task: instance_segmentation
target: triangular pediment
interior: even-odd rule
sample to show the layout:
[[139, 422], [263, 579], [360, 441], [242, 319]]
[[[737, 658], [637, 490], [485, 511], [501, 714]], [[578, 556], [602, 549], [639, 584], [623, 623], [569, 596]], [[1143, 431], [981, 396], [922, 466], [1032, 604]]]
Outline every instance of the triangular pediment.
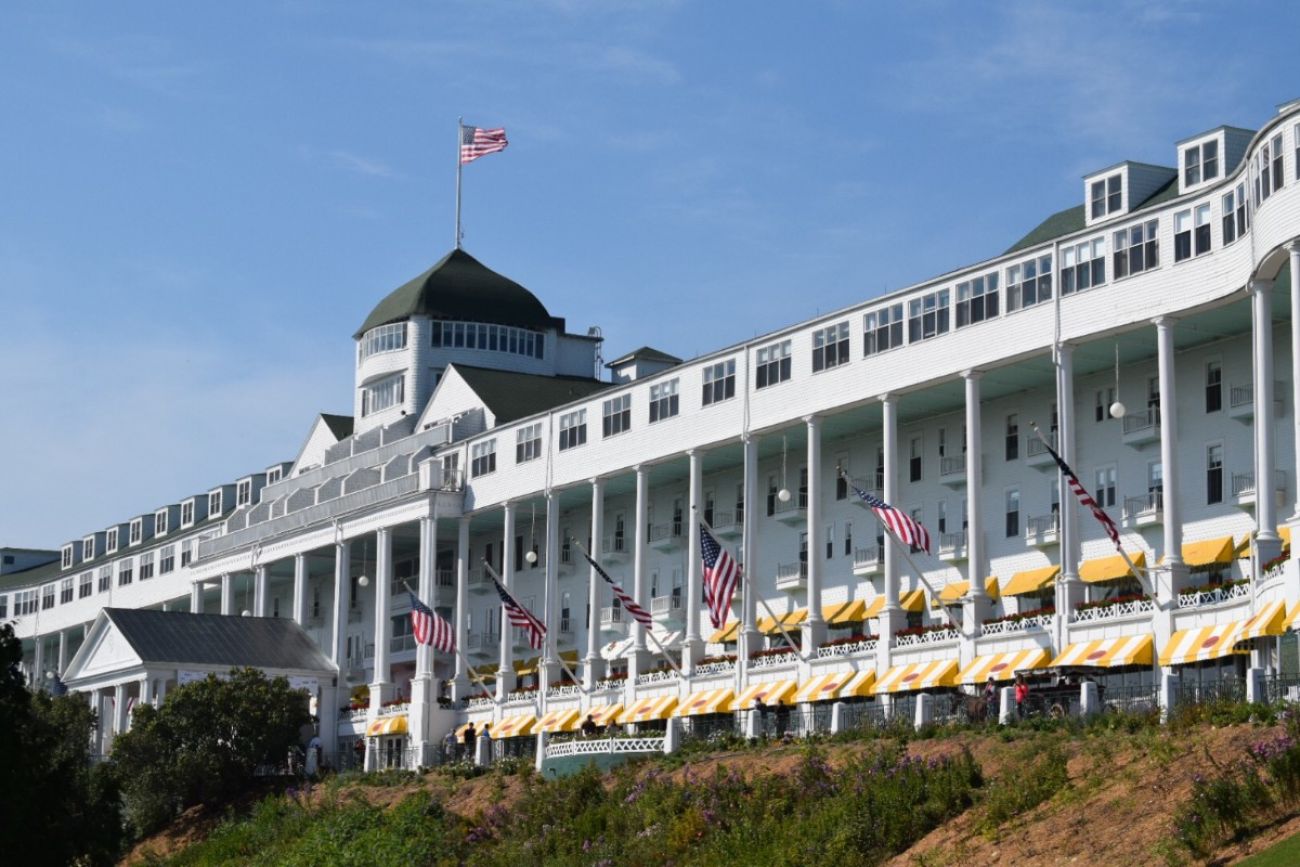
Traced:
[[129, 672], [142, 667], [144, 661], [109, 618], [101, 611], [82, 645], [71, 661], [63, 677], [63, 683], [73, 685], [77, 682], [109, 678], [116, 674]]

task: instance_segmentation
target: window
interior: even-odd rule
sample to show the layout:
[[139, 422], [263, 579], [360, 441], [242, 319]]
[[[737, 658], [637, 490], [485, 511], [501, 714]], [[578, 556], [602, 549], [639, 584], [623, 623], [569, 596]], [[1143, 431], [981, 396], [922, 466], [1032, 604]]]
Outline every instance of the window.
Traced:
[[504, 352], [539, 359], [544, 357], [545, 336], [541, 333], [500, 325], [457, 322], [434, 321], [432, 325], [432, 347], [437, 348], [452, 348]]
[[558, 448], [562, 451], [585, 444], [587, 438], [586, 429], [585, 408], [561, 415]]
[[154, 514], [154, 535], [159, 536], [168, 532], [168, 515], [166, 510], [160, 510]]
[[743, 483], [737, 483], [735, 493], [735, 521], [737, 525], [743, 524], [745, 513], [745, 508], [744, 487]]
[[835, 500], [840, 501], [847, 499], [849, 486], [847, 478], [849, 471], [849, 459], [847, 455], [842, 455], [837, 458], [835, 480]]
[[195, 504], [193, 500], [188, 500], [181, 504], [181, 527], [188, 527], [194, 523], [194, 508]]
[[779, 486], [775, 475], [769, 475], [766, 499], [766, 516], [772, 516], [775, 514]]
[[1194, 255], [1198, 256], [1210, 251], [1211, 247], [1211, 203], [1205, 203], [1196, 207], [1194, 211]]
[[1005, 446], [1005, 460], [1010, 461], [1018, 460], [1019, 455], [1019, 443], [1018, 414], [1009, 414], [1006, 419]]
[[1151, 220], [1117, 231], [1114, 235], [1114, 278], [1117, 279], [1153, 269], [1159, 266], [1157, 233], [1158, 229], [1158, 220]]
[[34, 588], [33, 590], [21, 591], [15, 595], [14, 616], [20, 616], [27, 615], [36, 613], [38, 604], [37, 598], [38, 594]]
[[1247, 206], [1245, 192], [1245, 182], [1237, 185], [1235, 189], [1224, 195], [1221, 200], [1223, 244], [1229, 244], [1245, 234], [1248, 225], [1247, 220]]
[[835, 367], [849, 361], [849, 323], [845, 321], [813, 332], [812, 371], [816, 372]]
[[361, 361], [372, 355], [402, 350], [406, 347], [407, 337], [407, 322], [402, 322], [393, 324], [379, 326], [368, 331], [363, 336], [361, 342]]
[[1217, 361], [1209, 361], [1206, 366], [1205, 407], [1207, 413], [1218, 412], [1222, 407], [1222, 372], [1221, 363]]
[[180, 564], [183, 569], [191, 563], [192, 558], [193, 540], [185, 540], [180, 545]]
[[1163, 482], [1162, 465], [1160, 461], [1155, 461], [1148, 464], [1148, 494], [1151, 498], [1153, 503], [1158, 507], [1162, 505]]
[[999, 311], [998, 274], [994, 272], [987, 275], [980, 276], [957, 284], [956, 328], [962, 327], [996, 317]]
[[758, 349], [756, 357], [756, 388], [760, 389], [789, 380], [791, 375], [791, 341], [787, 340], [782, 342]]
[[361, 413], [363, 417], [400, 405], [404, 402], [404, 373], [393, 376], [387, 377], [371, 385], [365, 386], [362, 390], [362, 400]]
[[1191, 186], [1218, 178], [1218, 140], [1210, 140], [1196, 146], [1191, 147], [1184, 151], [1183, 167], [1184, 171], [1184, 186]]
[[60, 584], [60, 591], [59, 604], [67, 604], [73, 601], [74, 597], [74, 579], [70, 577], [62, 580]]
[[702, 405], [707, 406], [734, 397], [735, 391], [735, 361], [732, 359], [705, 367], [703, 374]]
[[801, 467], [798, 496], [798, 503], [800, 508], [806, 508], [808, 503], [808, 471], [806, 467]]
[[1063, 248], [1061, 252], [1061, 294], [1066, 295], [1104, 284], [1106, 279], [1105, 238], [1097, 238], [1090, 241]]
[[909, 342], [915, 343], [945, 333], [949, 330], [949, 290], [941, 290], [910, 301], [908, 307], [909, 317], [908, 322]]
[[42, 587], [41, 600], [41, 609], [45, 610], [53, 608], [55, 604], [55, 591], [56, 589], [54, 584], [49, 584]]
[[1182, 261], [1194, 255], [1200, 255], [1209, 251], [1211, 243], [1210, 226], [1210, 206], [1208, 203], [1196, 207], [1195, 211], [1188, 209], [1175, 213], [1175, 262]]
[[175, 570], [175, 546], [169, 545], [159, 551], [158, 575], [167, 574]]
[[883, 491], [885, 474], [884, 453], [883, 445], [877, 447], [876, 454], [875, 479], [875, 483], [874, 487], [879, 491]]
[[144, 581], [152, 578], [154, 574], [154, 562], [155, 556], [154, 552], [150, 551], [140, 555], [139, 560], [139, 580]]
[[631, 427], [631, 394], [623, 394], [603, 402], [602, 417], [602, 429], [603, 437], [608, 438], [628, 431]]
[[825, 555], [828, 560], [833, 558], [834, 554], [834, 524], [827, 524], [825, 538]]
[[99, 570], [98, 579], [98, 592], [102, 593], [107, 592], [111, 589], [113, 570], [111, 566], [104, 566]]
[[1223, 445], [1215, 443], [1208, 446], [1206, 454], [1206, 504], [1217, 504], [1223, 501]]
[[70, 568], [74, 563], [74, 546], [70, 544], [62, 547], [62, 557], [61, 568], [66, 569]]
[[1122, 177], [1119, 173], [1107, 178], [1095, 181], [1091, 185], [1091, 218], [1095, 220], [1117, 212], [1122, 209]]
[[268, 469], [266, 475], [266, 484], [269, 485], [279, 482], [283, 476], [283, 467], [273, 467], [275, 468]]
[[1113, 386], [1102, 389], [1098, 389], [1095, 393], [1094, 421], [1099, 423], [1105, 421], [1109, 416], [1109, 408], [1115, 401], [1115, 390]]
[[0, 620], [6, 619], [8, 616], [8, 599], [7, 595], [0, 595]]
[[678, 379], [673, 379], [667, 382], [652, 385], [650, 391], [649, 422], [654, 423], [669, 418], [677, 416], [679, 411]]
[[852, 522], [845, 522], [844, 527], [844, 532], [843, 536], [844, 544], [843, 548], [845, 557], [853, 554]]
[[1282, 136], [1279, 132], [1270, 141], [1264, 142], [1256, 156], [1254, 176], [1255, 190], [1255, 203], [1257, 207], [1275, 191], [1280, 189], [1283, 183]]
[[1005, 500], [1005, 535], [1009, 538], [1019, 536], [1020, 501], [1019, 492], [1016, 488], [1006, 491]]
[[142, 539], [143, 522], [142, 518], [133, 519], [130, 525], [130, 544], [134, 545], [140, 543]]
[[1159, 378], [1155, 376], [1148, 377], [1147, 399], [1146, 403], [1147, 409], [1152, 419], [1158, 418], [1160, 407], [1160, 399]]
[[922, 475], [923, 449], [923, 437], [913, 437], [910, 442], [909, 477], [911, 482], [921, 481]]
[[1044, 255], [1010, 267], [1007, 271], [1008, 295], [1007, 310], [1017, 310], [1050, 300], [1052, 296], [1052, 255]]
[[1300, 123], [1293, 128], [1293, 143], [1295, 147], [1295, 152], [1294, 171], [1297, 178], [1300, 178]]
[[487, 441], [474, 444], [471, 448], [472, 459], [471, 464], [471, 477], [479, 477], [494, 472], [496, 468], [495, 438]]
[[134, 561], [129, 558], [118, 563], [118, 586], [123, 586], [131, 584], [133, 580], [134, 566]]
[[96, 556], [95, 543], [95, 536], [88, 536], [83, 539], [82, 544], [82, 560], [87, 561], [92, 560]]
[[118, 538], [119, 532], [117, 527], [106, 530], [106, 536], [105, 553], [115, 553], [118, 547]]
[[537, 422], [521, 428], [517, 431], [516, 462], [518, 464], [537, 459], [541, 456], [541, 423]]
[[903, 345], [903, 305], [899, 303], [864, 314], [864, 356], [869, 356]]
[[252, 482], [250, 478], [237, 483], [236, 490], [236, 508], [246, 506], [251, 504], [251, 492]]
[[1103, 508], [1114, 506], [1116, 501], [1116, 492], [1117, 470], [1116, 466], [1113, 465], [1096, 470], [1095, 498], [1099, 506]]
[[938, 532], [942, 534], [947, 532], [947, 517], [946, 500], [939, 500], [937, 506], [936, 520]]
[[220, 515], [222, 511], [222, 492], [218, 490], [211, 492], [208, 496], [208, 517], [214, 517]]

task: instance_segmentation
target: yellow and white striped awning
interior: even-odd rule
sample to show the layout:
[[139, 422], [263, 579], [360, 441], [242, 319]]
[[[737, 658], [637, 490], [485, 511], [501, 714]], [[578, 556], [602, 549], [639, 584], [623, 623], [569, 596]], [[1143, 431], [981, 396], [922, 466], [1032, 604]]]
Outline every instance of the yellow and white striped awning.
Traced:
[[1240, 642], [1267, 636], [1274, 636], [1282, 634], [1286, 628], [1285, 601], [1277, 600], [1266, 604], [1252, 617], [1243, 623], [1235, 641]]
[[863, 599], [823, 607], [823, 617], [829, 625], [834, 626], [861, 622], [865, 619], [867, 606]]
[[408, 734], [408, 717], [404, 714], [399, 714], [379, 718], [370, 722], [366, 731], [366, 737], [373, 737], [387, 735]]
[[920, 589], [910, 591], [900, 594], [899, 604], [902, 609], [906, 611], [915, 613], [923, 611], [925, 604], [925, 591]]
[[843, 670], [818, 676], [804, 683], [797, 692], [794, 698], [794, 703], [802, 703], [832, 699], [838, 695], [839, 690], [851, 680], [855, 672], [851, 670]]
[[882, 593], [874, 597], [867, 605], [863, 613], [863, 619], [869, 619], [878, 617], [884, 609], [885, 603], [885, 597]]
[[[1114, 555], [1086, 560], [1079, 566], [1079, 578], [1086, 583], [1100, 583], [1136, 577], [1122, 555]], [[1126, 552], [1134, 565], [1139, 569], [1145, 568], [1145, 553], [1141, 551]]]
[[665, 695], [640, 699], [622, 713], [618, 719], [619, 723], [637, 723], [665, 719], [671, 715], [678, 702], [677, 695]]
[[545, 714], [538, 722], [535, 730], [550, 733], [579, 730], [579, 710], [575, 708], [552, 711]]
[[1144, 635], [1102, 639], [1071, 644], [1050, 663], [1050, 667], [1071, 666], [1118, 667], [1130, 665], [1151, 665], [1153, 657], [1153, 636]]
[[1181, 551], [1184, 562], [1189, 568], [1204, 568], [1217, 565], [1228, 565], [1234, 560], [1234, 550], [1233, 537], [1229, 535], [1224, 537], [1187, 543], [1183, 544]]
[[728, 688], [721, 688], [691, 694], [676, 710], [675, 715], [681, 717], [719, 713], [725, 712], [731, 709], [735, 696], [734, 690]]
[[735, 641], [741, 624], [739, 620], [735, 620], [725, 624], [723, 627], [715, 631], [708, 639], [708, 643], [724, 643]]
[[499, 724], [489, 728], [490, 735], [495, 739], [501, 739], [531, 734], [537, 719], [534, 713], [505, 717]]
[[874, 669], [868, 669], [857, 672], [851, 680], [840, 689], [837, 698], [862, 697], [870, 696], [875, 690], [876, 674]]
[[1238, 635], [1243, 625], [1241, 620], [1212, 626], [1176, 631], [1161, 652], [1159, 661], [1162, 666], [1184, 664], [1215, 659], [1231, 654], [1234, 650]]
[[778, 680], [752, 684], [739, 696], [734, 705], [734, 709], [741, 710], [751, 709], [756, 701], [761, 699], [765, 705], [772, 706], [778, 704], [793, 704], [795, 691], [797, 684], [795, 680]]
[[957, 682], [958, 660], [936, 660], [934, 661], [908, 664], [893, 667], [875, 684], [875, 693], [891, 693], [955, 686]]
[[984, 683], [990, 676], [996, 681], [1011, 680], [1017, 671], [1037, 669], [1046, 666], [1051, 657], [1050, 651], [1036, 647], [1023, 650], [975, 657], [972, 662], [963, 668], [958, 677], [958, 682], [966, 684]]
[[1016, 572], [1002, 587], [1002, 596], [1014, 596], [1041, 591], [1052, 585], [1061, 570], [1059, 564]]
[[[942, 587], [938, 596], [938, 602], [944, 605], [953, 605], [958, 604], [970, 589], [970, 583], [967, 579], [950, 582]], [[989, 597], [994, 600], [998, 599], [1000, 595], [999, 580], [994, 576], [990, 576], [985, 579], [985, 590]]]
[[621, 714], [624, 706], [620, 702], [591, 708], [589, 712], [594, 723], [599, 726], [607, 726]]

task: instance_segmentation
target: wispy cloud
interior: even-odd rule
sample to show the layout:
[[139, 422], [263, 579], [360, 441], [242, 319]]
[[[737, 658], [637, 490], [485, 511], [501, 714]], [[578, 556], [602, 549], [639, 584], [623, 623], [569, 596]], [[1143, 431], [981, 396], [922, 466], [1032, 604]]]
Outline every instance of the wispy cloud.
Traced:
[[336, 166], [364, 175], [376, 177], [393, 178], [397, 176], [393, 169], [386, 163], [381, 160], [365, 157], [343, 150], [333, 150], [326, 153]]
[[204, 68], [195, 62], [177, 57], [180, 53], [169, 40], [139, 36], [121, 36], [112, 39], [94, 40], [79, 38], [60, 38], [49, 44], [52, 50], [68, 58], [90, 64], [106, 74], [159, 94], [176, 97], [190, 95], [194, 83]]

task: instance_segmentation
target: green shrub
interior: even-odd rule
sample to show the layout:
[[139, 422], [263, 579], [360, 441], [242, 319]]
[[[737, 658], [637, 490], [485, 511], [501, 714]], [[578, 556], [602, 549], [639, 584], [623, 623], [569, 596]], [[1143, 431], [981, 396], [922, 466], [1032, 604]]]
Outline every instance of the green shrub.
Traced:
[[1053, 797], [1068, 784], [1067, 757], [1059, 742], [1053, 742], [1041, 749], [1038, 743], [1030, 743], [1018, 750], [1014, 760], [998, 778], [994, 779], [986, 789], [983, 805], [983, 813], [978, 823], [979, 830], [987, 835], [993, 834], [1005, 822], [1026, 812]]

